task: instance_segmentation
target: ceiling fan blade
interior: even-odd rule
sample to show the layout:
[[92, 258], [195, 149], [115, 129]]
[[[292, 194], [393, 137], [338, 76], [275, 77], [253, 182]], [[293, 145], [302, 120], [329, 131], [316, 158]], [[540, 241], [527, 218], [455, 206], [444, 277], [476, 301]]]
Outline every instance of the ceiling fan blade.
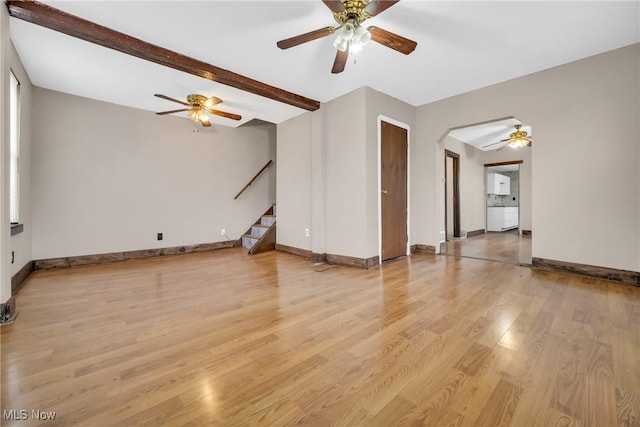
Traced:
[[390, 32], [377, 27], [369, 27], [368, 29], [371, 33], [371, 39], [385, 46], [407, 55], [414, 51], [418, 43], [414, 41]]
[[160, 112], [156, 112], [157, 115], [163, 115], [175, 113], [180, 112], [188, 111], [191, 109], [177, 109], [179, 110], [175, 110]]
[[344, 6], [340, 0], [322, 0], [322, 1], [332, 12], [337, 13], [343, 12], [345, 10]]
[[200, 120], [200, 124], [204, 127], [211, 127], [211, 123], [207, 117], [206, 119]]
[[222, 99], [219, 98], [215, 96], [214, 96], [207, 98], [207, 99], [204, 103], [205, 108], [210, 108], [215, 105], [223, 102]]
[[337, 74], [343, 72], [345, 68], [346, 62], [348, 58], [349, 53], [348, 50], [343, 51], [337, 50], [337, 52], [331, 72], [334, 74]]
[[208, 109], [207, 111], [212, 114], [222, 117], [234, 120], [240, 120], [243, 118], [239, 115], [222, 111], [213, 109]]
[[182, 104], [183, 105], [191, 107], [191, 105], [183, 101], [178, 100], [161, 94], [154, 94], [154, 96], [167, 100]]
[[371, 0], [365, 8], [365, 12], [371, 17], [375, 16], [392, 6], [396, 4], [400, 0]]
[[287, 49], [307, 42], [327, 36], [331, 34], [336, 30], [332, 27], [325, 27], [320, 29], [319, 29], [286, 39], [277, 42], [277, 46], [281, 49]]

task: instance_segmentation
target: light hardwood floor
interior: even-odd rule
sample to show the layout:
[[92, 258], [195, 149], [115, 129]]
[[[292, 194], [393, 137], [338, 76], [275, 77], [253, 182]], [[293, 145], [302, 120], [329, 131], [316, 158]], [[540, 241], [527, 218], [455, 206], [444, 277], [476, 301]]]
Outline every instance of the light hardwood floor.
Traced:
[[506, 232], [491, 232], [463, 239], [458, 238], [442, 243], [441, 252], [450, 255], [490, 260], [515, 264], [528, 265], [532, 263], [531, 237], [527, 236], [520, 236], [517, 229]]
[[[2, 327], [2, 409], [56, 411], [56, 420], [42, 422], [42, 426], [231, 425], [348, 425], [589, 426], [640, 425], [640, 288], [609, 282], [534, 270], [516, 265], [445, 256], [417, 255], [370, 269], [311, 267], [308, 260], [276, 251], [248, 257], [239, 248], [226, 250], [35, 273], [16, 298], [19, 314], [15, 323]], [[1, 425], [35, 425], [34, 420]]]

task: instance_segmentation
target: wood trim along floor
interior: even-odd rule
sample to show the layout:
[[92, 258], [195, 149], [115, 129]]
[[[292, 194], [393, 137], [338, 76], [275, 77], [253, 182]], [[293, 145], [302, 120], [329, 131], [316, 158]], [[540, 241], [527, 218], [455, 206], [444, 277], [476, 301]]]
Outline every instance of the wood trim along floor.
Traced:
[[479, 230], [475, 230], [469, 231], [467, 233], [467, 237], [471, 237], [487, 233], [485, 229], [477, 229]]
[[281, 244], [276, 244], [276, 250], [288, 253], [310, 259], [313, 263], [324, 263], [347, 266], [367, 269], [379, 265], [379, 256], [376, 256], [368, 258], [360, 258], [348, 256], [328, 254], [313, 253], [309, 250], [294, 247]]
[[367, 258], [360, 258], [348, 256], [329, 254], [325, 254], [326, 262], [330, 264], [340, 265], [354, 267], [368, 269], [376, 266], [380, 264], [379, 260], [379, 256], [375, 256]]
[[108, 263], [133, 259], [137, 259], [171, 255], [176, 255], [189, 253], [202, 252], [220, 249], [231, 248], [236, 241], [231, 240], [227, 241], [190, 245], [162, 248], [149, 249], [121, 252], [67, 257], [38, 260], [34, 261], [34, 270], [45, 270], [55, 268], [62, 268], [85, 265], [91, 265]]
[[287, 253], [299, 256], [306, 258], [311, 258], [312, 254], [310, 250], [303, 249], [290, 246], [276, 243], [275, 248], [276, 250]]
[[17, 273], [12, 276], [11, 281], [11, 294], [12, 296], [16, 295], [23, 285], [28, 276], [35, 270], [34, 261], [28, 261]]
[[523, 229], [522, 231], [522, 235], [525, 236], [532, 236], [532, 230], [527, 230]]
[[430, 245], [413, 244], [415, 245], [411, 245], [410, 250], [412, 254], [435, 254], [436, 250], [434, 246]]
[[616, 269], [569, 262], [533, 257], [532, 260], [532, 266], [537, 269], [558, 272], [574, 274], [593, 278], [610, 280], [636, 286], [640, 286], [640, 272]]

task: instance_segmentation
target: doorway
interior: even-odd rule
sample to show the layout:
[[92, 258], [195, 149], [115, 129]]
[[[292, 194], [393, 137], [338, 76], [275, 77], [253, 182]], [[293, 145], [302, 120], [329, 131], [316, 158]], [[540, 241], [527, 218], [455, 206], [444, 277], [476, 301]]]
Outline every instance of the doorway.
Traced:
[[459, 189], [460, 167], [460, 155], [449, 150], [445, 150], [445, 240], [449, 241], [456, 237], [461, 237], [460, 228], [460, 206]]
[[383, 120], [379, 122], [380, 128], [380, 231], [381, 240], [380, 255], [381, 262], [407, 255], [408, 241], [408, 129], [402, 127]]

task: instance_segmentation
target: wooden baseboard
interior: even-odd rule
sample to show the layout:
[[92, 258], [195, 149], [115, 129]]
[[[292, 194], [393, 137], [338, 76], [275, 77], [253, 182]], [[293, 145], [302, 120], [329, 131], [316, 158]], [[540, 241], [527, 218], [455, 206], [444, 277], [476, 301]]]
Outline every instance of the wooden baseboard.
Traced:
[[410, 250], [412, 254], [434, 254], [435, 256], [436, 250], [437, 249], [433, 246], [429, 245], [413, 244], [415, 245], [411, 245]]
[[486, 230], [484, 229], [477, 229], [479, 230], [475, 230], [469, 231], [467, 233], [467, 238], [472, 237], [477, 235], [481, 235], [486, 233]]
[[275, 248], [276, 250], [303, 257], [307, 258], [311, 258], [312, 254], [310, 250], [302, 249], [290, 246], [280, 244], [276, 243]]
[[64, 268], [76, 266], [101, 264], [127, 260], [173, 255], [201, 252], [234, 247], [234, 241], [230, 240], [228, 241], [171, 247], [131, 251], [99, 254], [46, 259], [34, 261], [34, 270], [44, 270], [56, 268]]
[[14, 274], [11, 279], [11, 295], [13, 296], [17, 294], [24, 284], [27, 278], [35, 269], [34, 262], [29, 260], [16, 274]]
[[322, 253], [313, 253], [312, 251], [311, 258], [312, 263], [325, 263], [326, 261], [326, 254]]
[[332, 264], [339, 265], [362, 268], [367, 269], [376, 266], [380, 263], [379, 260], [379, 256], [375, 256], [367, 258], [361, 258], [339, 255], [325, 254], [325, 258], [327, 263]]
[[15, 303], [15, 296], [11, 296], [5, 303], [0, 303], [0, 324], [4, 324], [11, 323], [15, 318], [17, 314]]
[[583, 276], [614, 281], [637, 286], [640, 286], [640, 272], [629, 271], [575, 263], [534, 257], [532, 260], [532, 267], [543, 270], [575, 274]]
[[531, 236], [532, 234], [532, 230], [525, 230], [523, 229], [521, 233], [522, 233], [522, 236]]

